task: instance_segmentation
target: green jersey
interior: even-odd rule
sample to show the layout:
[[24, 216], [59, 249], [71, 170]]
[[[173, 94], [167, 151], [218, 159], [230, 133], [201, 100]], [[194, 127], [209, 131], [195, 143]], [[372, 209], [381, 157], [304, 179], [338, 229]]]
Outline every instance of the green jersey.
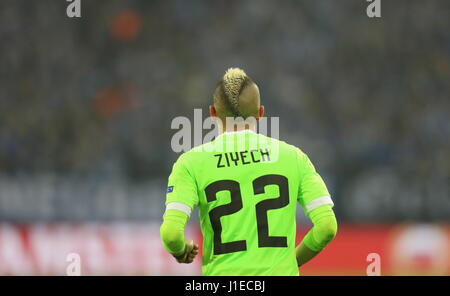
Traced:
[[197, 147], [181, 155], [174, 165], [169, 179], [166, 200], [167, 209], [177, 209], [183, 211], [189, 215], [194, 206], [198, 207], [203, 240], [202, 275], [299, 275], [295, 251], [296, 223], [296, 214], [297, 200], [307, 213], [324, 204], [332, 204], [332, 200], [324, 183], [307, 156], [300, 149], [281, 141], [248, 131], [238, 132], [221, 134], [213, 141]]

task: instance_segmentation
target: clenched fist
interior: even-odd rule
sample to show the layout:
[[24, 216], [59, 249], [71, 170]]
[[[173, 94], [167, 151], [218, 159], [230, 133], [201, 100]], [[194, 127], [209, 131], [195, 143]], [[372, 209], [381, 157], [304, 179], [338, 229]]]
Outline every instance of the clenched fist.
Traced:
[[198, 253], [199, 246], [196, 244], [194, 244], [193, 240], [191, 240], [187, 242], [186, 243], [185, 249], [183, 253], [178, 255], [174, 255], [178, 263], [188, 263], [186, 264], [192, 263], [195, 257]]

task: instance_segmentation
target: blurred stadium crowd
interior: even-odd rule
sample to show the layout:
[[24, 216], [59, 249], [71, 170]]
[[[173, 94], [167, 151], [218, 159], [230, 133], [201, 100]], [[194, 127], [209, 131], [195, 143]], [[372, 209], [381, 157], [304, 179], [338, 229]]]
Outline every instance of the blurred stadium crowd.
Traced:
[[82, 18], [72, 19], [66, 17], [66, 1], [19, 1], [0, 2], [0, 217], [1, 221], [56, 220], [155, 220], [161, 218], [167, 177], [178, 155], [170, 149], [170, 140], [175, 131], [170, 128], [171, 120], [177, 116], [193, 117], [193, 108], [202, 108], [205, 117], [215, 84], [229, 66], [241, 67], [259, 84], [266, 115], [280, 117], [280, 138], [299, 147], [308, 154], [329, 187], [339, 221], [366, 222], [411, 221], [450, 221], [450, 129], [449, 112], [450, 45], [447, 1], [383, 1], [381, 19], [369, 19], [365, 13], [367, 3], [363, 1], [181, 1], [82, 1]]

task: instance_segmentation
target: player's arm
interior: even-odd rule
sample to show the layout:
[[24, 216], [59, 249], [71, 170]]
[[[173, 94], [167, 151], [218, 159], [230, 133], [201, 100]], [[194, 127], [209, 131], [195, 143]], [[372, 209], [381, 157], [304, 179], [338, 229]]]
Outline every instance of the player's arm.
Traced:
[[164, 248], [170, 253], [174, 256], [179, 263], [189, 263], [193, 262], [194, 258], [198, 253], [198, 245], [194, 244], [192, 240], [186, 242], [184, 232], [186, 224], [189, 218], [187, 214], [181, 211], [174, 209], [167, 209], [164, 215], [163, 222], [160, 229], [160, 233]]
[[191, 263], [198, 252], [198, 245], [194, 244], [192, 240], [186, 242], [184, 234], [185, 227], [193, 208], [198, 202], [197, 186], [194, 178], [189, 168], [189, 161], [187, 156], [183, 153], [179, 158], [174, 165], [168, 181], [169, 184], [166, 196], [166, 210], [163, 217], [163, 222], [160, 229], [161, 238], [164, 248], [176, 258], [179, 263]]
[[330, 205], [323, 205], [311, 211], [308, 215], [314, 225], [296, 248], [296, 254], [298, 266], [301, 266], [313, 258], [323, 250], [333, 239], [336, 235], [337, 231], [337, 222], [333, 211]]
[[311, 219], [313, 226], [296, 249], [297, 261], [299, 266], [303, 265], [314, 257], [326, 247], [336, 235], [337, 231], [337, 222], [332, 207], [334, 205], [326, 186], [321, 177], [316, 171], [313, 165], [305, 153], [298, 150], [298, 162], [300, 179], [298, 199], [305, 212], [307, 217]]

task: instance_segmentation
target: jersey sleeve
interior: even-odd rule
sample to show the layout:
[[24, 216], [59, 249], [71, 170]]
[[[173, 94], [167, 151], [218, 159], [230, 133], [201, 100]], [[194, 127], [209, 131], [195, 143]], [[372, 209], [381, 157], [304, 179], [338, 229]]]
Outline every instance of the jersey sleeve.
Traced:
[[307, 215], [313, 210], [323, 205], [334, 205], [327, 188], [323, 180], [320, 175], [316, 172], [315, 168], [308, 157], [305, 153], [298, 149], [297, 154], [297, 158], [300, 178], [298, 194], [298, 200]]
[[[184, 205], [187, 205], [191, 210], [198, 205], [198, 194], [196, 182], [192, 172], [189, 168], [189, 162], [185, 154], [182, 154], [178, 159], [173, 166], [172, 171], [169, 177], [168, 182], [168, 186], [166, 196], [166, 209], [177, 209], [186, 212], [183, 208]], [[190, 215], [190, 211], [186, 214]]]

